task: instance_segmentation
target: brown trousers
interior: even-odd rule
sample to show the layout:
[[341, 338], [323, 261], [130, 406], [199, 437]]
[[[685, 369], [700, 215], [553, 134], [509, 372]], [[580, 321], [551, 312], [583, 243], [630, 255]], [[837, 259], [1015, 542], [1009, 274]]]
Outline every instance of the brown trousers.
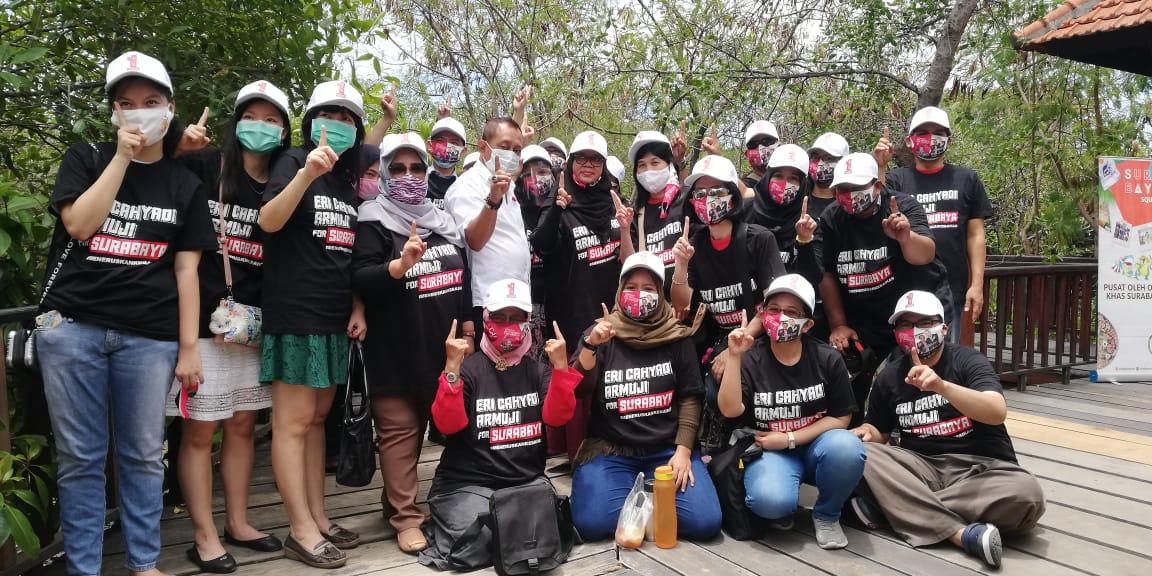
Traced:
[[419, 528], [424, 520], [424, 513], [416, 505], [419, 484], [417, 473], [417, 465], [428, 418], [413, 400], [407, 397], [379, 397], [372, 399], [372, 409], [375, 426], [383, 487], [381, 497], [384, 513], [397, 532], [412, 528]]
[[1025, 531], [1035, 526], [1045, 510], [1044, 494], [1038, 482], [1027, 470], [1011, 462], [985, 457], [961, 454], [926, 456], [898, 447], [865, 442], [867, 457], [864, 472], [864, 481], [895, 532], [913, 546], [931, 545], [945, 540], [968, 524], [980, 522], [993, 524], [1006, 533]]

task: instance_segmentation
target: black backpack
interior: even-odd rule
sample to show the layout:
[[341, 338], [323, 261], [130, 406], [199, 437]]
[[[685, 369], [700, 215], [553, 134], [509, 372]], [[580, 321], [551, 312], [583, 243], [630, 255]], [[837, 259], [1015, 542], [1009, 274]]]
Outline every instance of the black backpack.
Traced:
[[737, 540], [749, 540], [761, 538], [765, 531], [765, 521], [752, 513], [745, 504], [746, 493], [744, 481], [745, 466], [761, 456], [762, 451], [755, 443], [755, 432], [748, 428], [741, 428], [732, 432], [732, 441], [729, 446], [720, 450], [713, 455], [707, 467], [717, 492], [722, 513], [722, 526], [725, 533], [730, 537]]
[[565, 562], [575, 543], [576, 538], [568, 496], [558, 496], [548, 478], [541, 477], [526, 484], [495, 491], [492, 496], [488, 521], [492, 534], [492, 559], [496, 572], [502, 576], [535, 575], [553, 570]]

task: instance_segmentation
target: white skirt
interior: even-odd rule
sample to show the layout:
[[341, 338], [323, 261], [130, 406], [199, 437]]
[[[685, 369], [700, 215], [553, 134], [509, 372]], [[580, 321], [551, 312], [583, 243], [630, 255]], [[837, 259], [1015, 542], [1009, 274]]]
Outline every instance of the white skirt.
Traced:
[[[212, 339], [200, 339], [199, 344], [204, 378], [195, 396], [188, 399], [187, 407], [190, 419], [200, 421], [216, 421], [228, 419], [236, 412], [260, 410], [271, 406], [271, 388], [260, 384], [260, 349], [232, 344], [219, 343]], [[177, 401], [180, 390], [180, 382], [174, 381], [166, 406], [166, 416], [181, 417]]]

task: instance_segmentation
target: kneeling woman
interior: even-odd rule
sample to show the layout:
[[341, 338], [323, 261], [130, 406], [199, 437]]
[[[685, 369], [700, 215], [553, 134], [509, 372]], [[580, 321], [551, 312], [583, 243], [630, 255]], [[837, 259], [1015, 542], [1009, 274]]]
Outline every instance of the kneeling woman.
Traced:
[[662, 292], [665, 265], [661, 259], [651, 252], [639, 252], [628, 258], [623, 267], [615, 311], [604, 316], [583, 339], [577, 366], [585, 375], [580, 387], [580, 394], [594, 394], [589, 436], [578, 451], [572, 489], [573, 523], [586, 541], [612, 537], [622, 507], [639, 471], [652, 478], [657, 467], [671, 465], [677, 485], [677, 524], [680, 537], [708, 540], [720, 531], [721, 515], [717, 494], [705, 467], [693, 450], [696, 444], [703, 387], [691, 337], [700, 325], [701, 313], [691, 328], [677, 321]]
[[820, 493], [812, 511], [818, 545], [826, 549], [846, 547], [848, 541], [839, 523], [841, 508], [861, 479], [866, 456], [861, 441], [845, 429], [855, 408], [848, 372], [841, 356], [834, 349], [804, 336], [812, 327], [811, 314], [815, 299], [814, 287], [799, 275], [791, 273], [771, 282], [760, 315], [765, 331], [764, 338], [754, 339], [744, 326], [729, 334], [729, 350], [734, 369], [726, 370], [718, 396], [718, 406], [725, 418], [745, 417], [746, 424], [757, 429], [757, 443], [763, 451], [760, 459], [748, 465], [745, 472], [746, 504], [755, 515], [774, 521], [776, 528], [790, 529], [798, 503], [800, 482], [814, 483]]
[[[574, 389], [581, 379], [578, 372], [569, 369], [564, 339], [558, 328], [544, 348], [552, 366], [540, 363], [526, 355], [532, 344], [528, 326], [532, 305], [530, 289], [523, 281], [508, 279], [498, 281], [489, 288], [485, 301], [480, 354], [469, 354], [469, 338], [458, 338], [454, 320], [445, 345], [447, 357], [431, 412], [436, 427], [446, 436], [445, 448], [428, 496], [432, 521], [424, 526], [429, 546], [420, 553], [420, 563], [444, 569], [458, 567], [450, 561], [455, 544], [479, 515], [488, 511], [492, 491], [528, 483], [544, 474], [547, 455], [542, 425], [563, 426], [571, 419], [575, 406]], [[487, 530], [470, 545], [487, 549]]]

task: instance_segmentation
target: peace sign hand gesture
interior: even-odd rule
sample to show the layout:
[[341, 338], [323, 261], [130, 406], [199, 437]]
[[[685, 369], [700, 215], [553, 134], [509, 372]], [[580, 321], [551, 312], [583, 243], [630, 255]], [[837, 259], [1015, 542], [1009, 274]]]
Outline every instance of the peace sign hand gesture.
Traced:
[[717, 128], [715, 124], [711, 125], [710, 135], [704, 138], [701, 143], [701, 147], [703, 151], [710, 155], [721, 155], [722, 151], [719, 145]]
[[740, 355], [750, 350], [754, 343], [754, 338], [747, 329], [748, 324], [747, 313], [743, 311], [741, 326], [729, 333], [728, 342], [728, 350], [731, 355]]
[[416, 263], [420, 261], [427, 248], [427, 244], [422, 240], [418, 234], [416, 222], [411, 223], [410, 234], [402, 249], [401, 260], [401, 264], [405, 271], [410, 270]]
[[817, 228], [817, 222], [808, 214], [808, 196], [805, 196], [802, 201], [801, 214], [795, 226], [798, 242], [802, 244], [806, 244], [812, 241], [815, 232]]
[[616, 334], [609, 317], [610, 313], [605, 305], [602, 302], [602, 317], [592, 329], [586, 338], [588, 344], [595, 346], [599, 346], [613, 339]]
[[564, 180], [562, 177], [558, 184], [558, 189], [555, 202], [561, 209], [565, 209], [572, 203], [572, 198], [570, 194], [568, 194], [565, 188]]
[[444, 102], [439, 105], [437, 109], [437, 119], [439, 120], [452, 116], [452, 98], [450, 93], [446, 98]]
[[671, 140], [671, 147], [674, 159], [678, 164], [682, 163], [687, 153], [687, 118], [681, 120], [678, 129], [674, 134]]
[[903, 243], [909, 239], [911, 235], [911, 228], [910, 223], [906, 216], [900, 212], [896, 198], [890, 195], [890, 215], [882, 221], [882, 226], [885, 234], [900, 243]]

